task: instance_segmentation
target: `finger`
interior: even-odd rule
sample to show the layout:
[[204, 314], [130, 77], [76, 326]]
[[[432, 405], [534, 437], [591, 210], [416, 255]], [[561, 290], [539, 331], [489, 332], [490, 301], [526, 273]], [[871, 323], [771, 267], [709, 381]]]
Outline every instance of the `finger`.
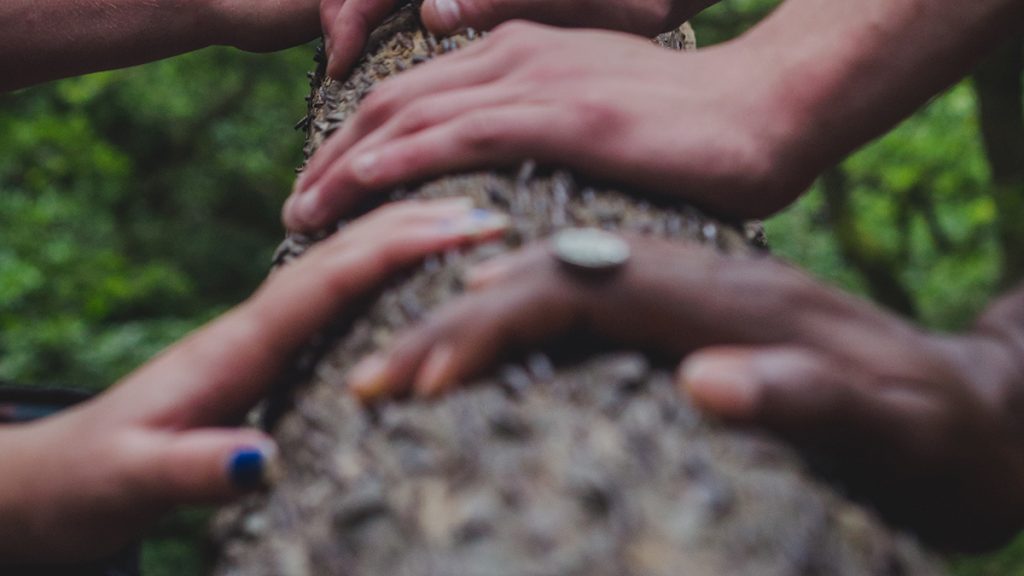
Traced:
[[402, 136], [406, 136], [450, 121], [476, 110], [492, 109], [517, 103], [530, 103], [530, 95], [519, 87], [489, 84], [454, 89], [439, 95], [426, 95], [416, 101], [414, 105], [399, 109], [382, 123], [369, 132], [362, 134], [352, 151], [377, 148]]
[[[509, 254], [504, 254], [487, 260], [468, 269], [464, 275], [463, 282], [467, 290], [472, 292], [481, 291], [509, 281], [518, 275], [538, 265], [538, 257], [548, 258], [546, 249], [540, 244]], [[546, 254], [539, 255], [538, 251]]]
[[277, 448], [269, 437], [255, 430], [209, 429], [180, 433], [144, 433], [130, 443], [125, 454], [125, 472], [131, 494], [124, 494], [126, 499], [134, 497], [138, 502], [159, 503], [165, 506], [196, 504], [219, 503], [268, 485], [273, 481], [277, 464]]
[[820, 353], [796, 347], [754, 348], [731, 348], [721, 347], [698, 351], [685, 360], [679, 371], [679, 383], [699, 407], [725, 419], [763, 426], [774, 430], [805, 446], [839, 446], [860, 451], [874, 449], [881, 442], [900, 436], [909, 419], [919, 412], [899, 388], [881, 389], [864, 373]]
[[342, 139], [326, 153], [339, 155], [333, 166], [322, 172], [321, 177], [306, 190], [297, 192], [290, 197], [282, 210], [285, 226], [290, 229], [314, 229], [342, 215], [362, 198], [363, 191], [353, 194], [350, 188], [339, 188], [339, 179], [343, 181], [350, 172], [345, 169], [346, 163], [363, 151], [383, 147], [389, 143], [452, 120], [474, 110], [508, 104], [517, 98], [516, 91], [492, 86], [475, 87], [436, 97], [428, 98], [415, 106], [403, 109], [370, 134], [361, 136], [361, 140], [352, 148], [346, 151], [344, 143], [351, 138], [349, 134], [340, 135]]
[[356, 113], [346, 122], [341, 130], [327, 140], [311, 159], [296, 183], [296, 191], [305, 192], [314, 185], [333, 162], [365, 135], [375, 130], [399, 111], [411, 106], [426, 96], [443, 94], [451, 91], [489, 83], [501, 76], [504, 70], [486, 59], [475, 57], [473, 53], [474, 46], [431, 62], [429, 66], [419, 67], [387, 80], [375, 88], [360, 105]]
[[500, 234], [508, 224], [506, 217], [474, 209], [463, 200], [397, 203], [383, 207], [313, 249], [296, 263], [271, 277], [254, 297], [169, 350], [120, 384], [105, 401], [117, 403], [114, 413], [124, 413], [153, 425], [181, 427], [219, 424], [241, 415], [261, 397], [269, 380], [276, 376], [293, 351], [338, 314], [349, 302], [424, 255]]
[[658, 3], [653, 3], [649, 6], [627, 5], [612, 2], [588, 3], [583, 7], [580, 2], [539, 0], [425, 0], [421, 12], [424, 23], [433, 32], [439, 34], [449, 34], [464, 28], [491, 29], [505, 22], [520, 19], [562, 27], [608, 28], [651, 37], [672, 26], [678, 26], [684, 19]]
[[569, 332], [581, 318], [571, 285], [554, 281], [555, 275], [545, 275], [549, 280], [519, 282], [464, 296], [441, 310], [424, 324], [404, 334], [388, 349], [365, 360], [353, 369], [349, 377], [350, 389], [365, 402], [413, 390], [420, 396], [434, 396], [482, 372], [499, 358], [524, 345], [537, 345], [553, 337]]
[[556, 145], [568, 136], [566, 117], [553, 107], [528, 104], [473, 111], [440, 125], [436, 126], [355, 154], [349, 154], [331, 167], [314, 188], [306, 191], [293, 207], [293, 220], [304, 224], [303, 228], [317, 228], [333, 220], [370, 192], [439, 175], [487, 167], [499, 167], [513, 165], [528, 157], [543, 161], [554, 160], [564, 152]]
[[363, 50], [370, 32], [378, 26], [395, 8], [395, 0], [347, 0], [340, 8], [330, 25], [325, 31], [329, 39], [328, 75], [337, 79], [342, 77], [353, 65]]
[[551, 24], [568, 24], [583, 25], [588, 18], [587, 11], [581, 11], [578, 5], [572, 2], [552, 2], [548, 0], [426, 0], [421, 9], [421, 15], [424, 22], [431, 31], [440, 35], [452, 33], [465, 28], [490, 29], [504, 22], [516, 19], [523, 19]]
[[[329, 41], [329, 29], [333, 24], [338, 13], [347, 0], [322, 0], [320, 4], [320, 15], [322, 27]], [[328, 48], [328, 53], [331, 51]]]

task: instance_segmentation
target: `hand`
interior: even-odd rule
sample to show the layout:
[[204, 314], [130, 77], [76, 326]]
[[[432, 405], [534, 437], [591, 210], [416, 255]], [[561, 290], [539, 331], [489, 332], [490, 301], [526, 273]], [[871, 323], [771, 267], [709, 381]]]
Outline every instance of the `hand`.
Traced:
[[27, 425], [0, 427], [0, 451], [4, 461], [0, 484], [0, 558], [5, 562], [70, 562], [94, 559], [117, 550], [172, 505], [223, 501], [260, 486], [267, 479], [275, 454], [271, 439], [258, 431], [231, 428], [259, 399], [294, 351], [347, 305], [401, 268], [430, 253], [500, 232], [506, 219], [473, 210], [464, 200], [392, 204], [354, 223], [270, 279], [251, 299], [166, 351], [97, 399], [65, 413]]
[[[991, 545], [1016, 533], [1024, 518], [1024, 446], [1020, 443], [1022, 379], [1019, 354], [993, 330], [950, 339], [929, 335], [872, 306], [819, 285], [801, 273], [770, 258], [723, 257], [706, 250], [647, 239], [633, 239], [633, 258], [612, 277], [600, 282], [571, 273], [541, 246], [481, 265], [466, 277], [471, 292], [397, 339], [386, 351], [364, 360], [348, 375], [351, 388], [366, 401], [409, 390], [423, 396], [433, 396], [484, 371], [498, 356], [581, 331], [626, 345], [686, 358], [679, 371], [679, 382], [698, 406], [728, 421], [768, 427], [804, 448], [833, 457], [850, 487], [869, 497], [893, 521], [913, 526], [934, 544], [965, 548]], [[1001, 311], [995, 317], [1020, 319], [1023, 303], [1014, 315]]]
[[212, 0], [214, 4], [215, 21], [217, 29], [218, 44], [223, 44], [254, 52], [268, 52], [292, 47], [314, 39], [320, 34], [318, 0]]
[[786, 89], [764, 61], [765, 52], [739, 42], [690, 54], [673, 53], [624, 34], [594, 31], [564, 31], [533, 24], [512, 23], [502, 26], [490, 38], [380, 84], [364, 101], [359, 111], [321, 148], [297, 183], [297, 191], [284, 207], [284, 222], [293, 229], [313, 229], [330, 224], [367, 193], [410, 181], [458, 171], [514, 164], [527, 158], [570, 167], [592, 176], [628, 183], [630, 187], [688, 200], [719, 212], [737, 216], [764, 216], [791, 202], [819, 171], [812, 160], [795, 152], [796, 146], [814, 146], [813, 137], [796, 138], [798, 121], [787, 112]]
[[[431, 31], [439, 35], [447, 35], [467, 27], [488, 30], [507, 20], [522, 19], [567, 27], [603, 28], [623, 31], [650, 37], [679, 26], [687, 19], [717, 0], [630, 0], [626, 2], [595, 2], [587, 0], [426, 0], [421, 7], [422, 20]], [[371, 31], [394, 9], [395, 0], [323, 0], [321, 6], [322, 27], [328, 40], [329, 75], [337, 79], [348, 71], [360, 54]]]

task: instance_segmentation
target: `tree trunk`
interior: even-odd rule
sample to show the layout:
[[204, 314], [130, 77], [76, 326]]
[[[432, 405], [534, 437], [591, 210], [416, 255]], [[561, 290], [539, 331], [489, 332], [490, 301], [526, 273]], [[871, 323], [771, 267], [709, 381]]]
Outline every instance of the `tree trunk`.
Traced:
[[[528, 163], [515, 174], [491, 172], [449, 177], [395, 193], [393, 197], [469, 196], [481, 207], [510, 213], [514, 226], [503, 242], [433, 258], [373, 298], [354, 320], [340, 322], [306, 351], [267, 407], [267, 421], [282, 449], [284, 471], [273, 489], [222, 511], [214, 527], [220, 550], [216, 575], [289, 576], [322, 575], [553, 576], [767, 575], [863, 575], [940, 574], [943, 569], [908, 538], [883, 526], [875, 516], [811, 477], [793, 451], [759, 432], [727, 429], [700, 416], [674, 388], [671, 367], [637, 352], [607, 350], [590, 343], [550, 348], [525, 356], [477, 382], [433, 402], [397, 401], [367, 410], [345, 392], [346, 373], [355, 361], [386, 343], [392, 334], [458, 294], [463, 267], [567, 226], [594, 226], [711, 244], [727, 252], [751, 250], [744, 229], [717, 222], [688, 207], [659, 206], [616, 191], [586, 184], [564, 171], [541, 170]], [[343, 85], [314, 75], [306, 154], [311, 154], [378, 80], [471, 40], [473, 35], [438, 42], [422, 31], [414, 9], [408, 6], [372, 36], [368, 55]], [[299, 255], [313, 239], [292, 235], [281, 250], [281, 263]], [[661, 39], [680, 48], [691, 41], [678, 32]]]

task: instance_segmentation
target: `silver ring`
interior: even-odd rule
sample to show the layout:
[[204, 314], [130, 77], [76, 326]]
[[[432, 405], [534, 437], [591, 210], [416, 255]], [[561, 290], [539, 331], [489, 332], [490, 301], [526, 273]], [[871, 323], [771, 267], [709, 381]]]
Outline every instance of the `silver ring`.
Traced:
[[631, 253], [629, 244], [617, 235], [594, 228], [576, 228], [559, 231], [552, 240], [553, 253], [560, 262], [572, 268], [592, 273], [601, 272], [609, 272], [619, 269], [629, 260]]

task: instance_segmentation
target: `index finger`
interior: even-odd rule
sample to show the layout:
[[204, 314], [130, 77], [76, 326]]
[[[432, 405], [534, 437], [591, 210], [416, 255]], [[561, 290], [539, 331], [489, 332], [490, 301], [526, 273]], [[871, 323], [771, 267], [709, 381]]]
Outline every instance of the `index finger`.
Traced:
[[252, 298], [172, 348], [129, 377], [112, 392], [108, 401], [118, 405], [114, 412], [158, 426], [178, 428], [222, 423], [242, 414], [258, 400], [294, 352], [307, 338], [330, 322], [344, 307], [399, 269], [431, 253], [499, 234], [507, 224], [505, 217], [473, 209], [469, 202], [450, 201], [410, 202], [385, 206], [316, 248], [294, 264], [271, 277]]

